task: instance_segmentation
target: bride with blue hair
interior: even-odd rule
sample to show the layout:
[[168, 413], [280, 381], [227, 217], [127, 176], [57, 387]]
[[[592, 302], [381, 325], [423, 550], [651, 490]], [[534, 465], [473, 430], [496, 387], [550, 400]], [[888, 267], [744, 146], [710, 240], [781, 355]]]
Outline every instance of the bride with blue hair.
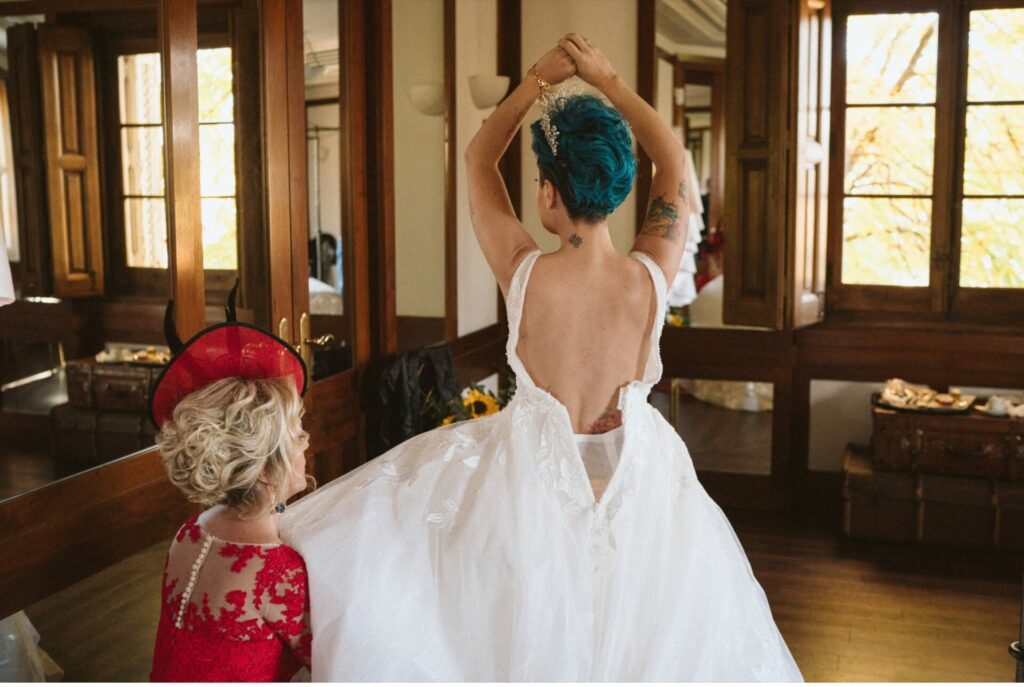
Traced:
[[[506, 300], [509, 332], [506, 357], [518, 383], [515, 397], [501, 413], [421, 434], [301, 500], [283, 515], [282, 537], [305, 558], [310, 584], [313, 680], [397, 681], [801, 681], [801, 675], [775, 624], [767, 600], [726, 517], [700, 485], [685, 444], [647, 398], [662, 373], [658, 344], [665, 315], [666, 277], [675, 273], [684, 246], [689, 197], [682, 144], [654, 110], [624, 83], [598, 47], [571, 33], [539, 60], [481, 127], [465, 153], [472, 218], [477, 239]], [[516, 216], [497, 165], [529, 111], [540, 100], [542, 117], [529, 127], [537, 165], [536, 205], [541, 223], [558, 240], [559, 248], [544, 254]], [[656, 165], [646, 218], [628, 256], [615, 250], [607, 219], [632, 191], [636, 172], [632, 135]], [[604, 96], [559, 94], [554, 86], [575, 74]]]

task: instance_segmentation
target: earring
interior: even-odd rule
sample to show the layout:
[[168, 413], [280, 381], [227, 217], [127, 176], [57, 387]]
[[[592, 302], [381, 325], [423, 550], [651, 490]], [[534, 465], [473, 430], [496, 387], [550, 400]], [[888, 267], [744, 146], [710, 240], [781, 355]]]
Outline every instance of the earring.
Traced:
[[283, 502], [281, 503], [277, 503], [274, 507], [275, 512], [279, 514], [284, 512], [286, 508], [286, 506]]

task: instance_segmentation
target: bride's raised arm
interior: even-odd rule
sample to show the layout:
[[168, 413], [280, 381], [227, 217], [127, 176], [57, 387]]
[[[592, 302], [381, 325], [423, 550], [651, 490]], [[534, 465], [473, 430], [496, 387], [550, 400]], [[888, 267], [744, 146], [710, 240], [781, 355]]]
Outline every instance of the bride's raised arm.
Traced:
[[575, 62], [578, 76], [601, 91], [630, 124], [639, 144], [648, 154], [656, 168], [652, 181], [645, 222], [633, 245], [633, 249], [648, 254], [660, 266], [670, 284], [677, 273], [686, 239], [689, 190], [686, 185], [684, 149], [681, 142], [653, 108], [647, 103], [620, 78], [602, 52], [577, 33], [570, 33], [558, 43]]
[[504, 183], [498, 170], [498, 163], [534, 102], [540, 97], [542, 84], [554, 85], [571, 76], [576, 70], [574, 63], [562, 48], [556, 47], [542, 57], [509, 96], [504, 99], [472, 139], [465, 152], [470, 210], [476, 237], [503, 293], [506, 293], [516, 266], [525, 254], [537, 248], [536, 243], [526, 231], [515, 214]]

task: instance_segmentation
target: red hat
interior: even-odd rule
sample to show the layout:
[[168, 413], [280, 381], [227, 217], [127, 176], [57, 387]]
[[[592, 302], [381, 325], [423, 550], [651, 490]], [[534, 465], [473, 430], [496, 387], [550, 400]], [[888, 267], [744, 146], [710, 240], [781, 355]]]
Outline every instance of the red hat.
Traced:
[[169, 418], [180, 401], [190, 394], [218, 380], [235, 377], [246, 379], [267, 379], [284, 377], [292, 379], [299, 394], [304, 395], [307, 385], [307, 369], [304, 361], [294, 348], [281, 339], [254, 325], [235, 321], [234, 294], [233, 288], [226, 310], [228, 321], [207, 327], [182, 345], [174, 326], [173, 301], [169, 301], [165, 315], [165, 336], [174, 355], [154, 383], [150, 395], [150, 415], [158, 429]]

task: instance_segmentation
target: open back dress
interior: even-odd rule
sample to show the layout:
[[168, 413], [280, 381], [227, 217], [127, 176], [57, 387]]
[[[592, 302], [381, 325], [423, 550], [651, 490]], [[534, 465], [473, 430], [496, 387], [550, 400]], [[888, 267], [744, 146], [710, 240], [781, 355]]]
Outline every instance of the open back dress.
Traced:
[[[649, 270], [658, 301], [644, 376], [618, 390], [622, 426], [604, 435], [575, 435], [566, 406], [533, 382], [516, 353], [525, 292], [539, 250], [522, 259], [507, 291], [508, 361], [517, 378], [516, 396], [501, 413], [436, 429], [409, 440], [290, 506], [282, 519], [283, 539], [302, 554], [308, 570], [312, 631], [312, 678], [316, 681], [802, 681], [801, 675], [775, 624], [765, 596], [726, 517], [698, 482], [690, 455], [677, 433], [647, 399], [662, 373], [658, 344], [664, 319], [666, 284], [661, 270], [645, 254], [632, 253]], [[590, 479], [608, 482], [598, 501]]]

